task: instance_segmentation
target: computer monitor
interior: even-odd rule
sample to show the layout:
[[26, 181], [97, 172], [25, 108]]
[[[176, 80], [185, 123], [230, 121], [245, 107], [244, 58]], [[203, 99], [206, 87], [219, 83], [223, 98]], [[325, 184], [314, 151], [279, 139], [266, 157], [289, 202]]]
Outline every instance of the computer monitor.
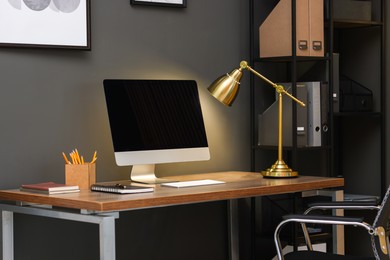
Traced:
[[129, 177], [133, 181], [145, 183], [154, 183], [171, 182], [173, 181], [157, 178], [155, 174], [155, 164], [209, 160], [210, 156], [198, 91], [196, 82], [192, 80], [140, 80], [118, 79], [105, 79], [103, 83], [110, 126], [116, 162], [118, 166], [133, 166]]

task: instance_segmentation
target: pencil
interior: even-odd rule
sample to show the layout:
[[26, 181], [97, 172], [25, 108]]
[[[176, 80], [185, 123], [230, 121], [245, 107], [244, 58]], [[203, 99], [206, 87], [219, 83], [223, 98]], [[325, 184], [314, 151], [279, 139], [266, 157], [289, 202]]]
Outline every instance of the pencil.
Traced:
[[77, 159], [78, 164], [81, 164], [81, 161], [79, 153], [77, 149], [75, 149], [76, 161]]
[[96, 161], [97, 157], [97, 151], [95, 151], [93, 155], [92, 159], [90, 163], [94, 163]]
[[63, 151], [62, 154], [66, 163], [67, 164], [71, 164], [69, 160], [67, 158], [65, 153]]
[[75, 159], [74, 153], [73, 150], [70, 154], [71, 159], [73, 164], [77, 164], [76, 160]]

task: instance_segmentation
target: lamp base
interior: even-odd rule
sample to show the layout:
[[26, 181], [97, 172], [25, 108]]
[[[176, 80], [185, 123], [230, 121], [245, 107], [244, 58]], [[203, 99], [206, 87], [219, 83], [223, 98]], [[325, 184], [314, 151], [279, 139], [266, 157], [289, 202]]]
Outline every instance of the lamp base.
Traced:
[[288, 166], [283, 160], [277, 160], [271, 167], [266, 170], [262, 171], [261, 173], [264, 177], [271, 178], [290, 178], [299, 176], [297, 171], [294, 171], [290, 168]]

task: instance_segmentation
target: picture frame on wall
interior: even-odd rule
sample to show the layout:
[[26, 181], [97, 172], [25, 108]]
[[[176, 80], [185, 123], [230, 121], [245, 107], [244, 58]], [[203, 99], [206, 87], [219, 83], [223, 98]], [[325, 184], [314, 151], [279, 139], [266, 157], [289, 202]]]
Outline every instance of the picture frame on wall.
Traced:
[[185, 8], [187, 5], [187, 0], [130, 0], [130, 4], [133, 5], [152, 5], [157, 6], [174, 7]]
[[0, 1], [0, 47], [20, 47], [43, 48], [57, 48], [91, 50], [90, 19], [90, 8], [91, 0], [13, 0], [11, 1]]

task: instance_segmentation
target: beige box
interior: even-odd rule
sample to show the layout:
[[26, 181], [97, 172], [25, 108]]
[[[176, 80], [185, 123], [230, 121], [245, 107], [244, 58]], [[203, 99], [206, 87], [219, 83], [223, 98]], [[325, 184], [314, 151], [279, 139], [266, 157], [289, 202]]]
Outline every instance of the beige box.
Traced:
[[[309, 56], [324, 57], [324, 0], [296, 0], [296, 51], [295, 49], [296, 56]], [[292, 0], [281, 0], [278, 3], [259, 28], [259, 50], [261, 58], [272, 57], [292, 56]]]
[[96, 163], [88, 163], [84, 164], [65, 164], [65, 184], [68, 185], [78, 185], [80, 189], [90, 189], [91, 185], [96, 183]]

